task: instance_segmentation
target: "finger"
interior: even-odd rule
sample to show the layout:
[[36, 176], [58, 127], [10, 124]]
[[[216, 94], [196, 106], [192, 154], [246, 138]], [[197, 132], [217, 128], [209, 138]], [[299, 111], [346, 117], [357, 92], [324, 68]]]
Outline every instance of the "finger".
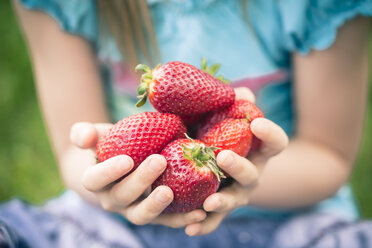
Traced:
[[174, 228], [178, 228], [183, 227], [190, 224], [198, 222], [203, 221], [207, 216], [206, 212], [200, 209], [197, 209], [187, 213], [185, 213], [163, 214], [154, 219], [151, 223], [154, 224], [159, 224], [168, 226]]
[[247, 100], [253, 103], [255, 103], [255, 96], [251, 90], [249, 88], [245, 87], [236, 87], [238, 88], [234, 88], [236, 97], [235, 96], [236, 100], [241, 100], [239, 99], [246, 100]]
[[256, 183], [259, 177], [259, 173], [256, 166], [246, 158], [240, 156], [233, 152], [229, 150], [224, 150], [219, 153], [217, 157], [217, 163], [220, 168], [226, 172], [243, 186], [248, 186]]
[[123, 214], [128, 220], [137, 225], [143, 225], [148, 223], [161, 214], [162, 211], [172, 202], [173, 198], [173, 191], [168, 187], [163, 185], [157, 187], [149, 196], [140, 202], [138, 202], [130, 206], [123, 211]]
[[71, 142], [81, 148], [90, 148], [95, 149], [95, 146], [99, 138], [112, 127], [113, 124], [107, 123], [95, 123], [95, 124], [87, 122], [78, 122], [73, 125], [70, 132], [70, 138]]
[[257, 118], [252, 121], [251, 125], [251, 129], [254, 135], [262, 141], [261, 146], [257, 153], [252, 156], [252, 162], [257, 161], [264, 162], [271, 157], [281, 152], [287, 146], [289, 141], [287, 136], [283, 129], [273, 122], [265, 118]]
[[120, 155], [109, 159], [101, 163], [94, 165], [86, 170], [83, 175], [82, 182], [83, 186], [89, 191], [96, 192], [101, 190], [111, 183], [115, 181], [128, 173], [133, 167], [133, 160], [128, 156], [124, 155]]
[[140, 197], [153, 182], [159, 177], [161, 173], [165, 170], [167, 163], [164, 157], [157, 154], [155, 154], [148, 157], [145, 161], [140, 164], [138, 168], [121, 181], [113, 186], [110, 191], [112, 199], [120, 206], [127, 206], [133, 202]]
[[202, 222], [188, 225], [185, 229], [185, 233], [190, 236], [198, 236], [207, 234], [212, 232], [217, 229], [220, 224], [224, 218], [228, 215], [228, 211], [223, 213], [214, 213], [208, 214], [207, 218]]
[[228, 187], [224, 188], [220, 191], [209, 196], [207, 198], [204, 202], [203, 205], [204, 210], [208, 212], [223, 212], [230, 211], [240, 206], [247, 205], [249, 201], [249, 196], [248, 198], [249, 193], [253, 188], [249, 189], [247, 188], [243, 188], [236, 183]]

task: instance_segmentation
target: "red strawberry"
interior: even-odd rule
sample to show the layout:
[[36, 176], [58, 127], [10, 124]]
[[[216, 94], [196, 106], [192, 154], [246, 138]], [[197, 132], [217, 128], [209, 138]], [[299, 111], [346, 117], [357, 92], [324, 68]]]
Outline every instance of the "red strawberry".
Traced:
[[230, 105], [234, 102], [235, 96], [233, 88], [225, 84], [220, 80], [190, 64], [179, 62], [172, 62], [159, 66], [152, 70], [145, 65], [140, 64], [135, 69], [145, 71], [141, 78], [141, 83], [138, 88], [138, 92], [140, 100], [137, 104], [138, 107], [143, 105], [148, 97], [150, 102], [157, 111], [162, 112], [172, 113], [183, 116], [197, 115], [216, 110]]
[[179, 115], [184, 124], [188, 127], [198, 126], [198, 124], [200, 124], [204, 120], [207, 115], [208, 114], [198, 114], [194, 115]]
[[264, 117], [262, 112], [256, 105], [251, 102], [247, 100], [236, 100], [232, 105], [219, 112], [214, 112], [207, 116], [207, 117], [203, 124], [198, 131], [198, 137], [202, 136], [206, 131], [216, 124], [228, 118], [241, 119], [248, 119], [251, 123], [255, 118]]
[[177, 115], [154, 112], [145, 112], [140, 114], [134, 115], [123, 119], [115, 124], [98, 142], [96, 147], [97, 159], [101, 162], [117, 155], [128, 155], [134, 160], [134, 166], [133, 170], [147, 157], [152, 154], [160, 153], [163, 148], [170, 142], [175, 139], [182, 137], [186, 130], [185, 126]]
[[[246, 119], [250, 122], [259, 117], [264, 117], [264, 115], [260, 109], [256, 105], [251, 102], [247, 100], [236, 100], [232, 105], [219, 112], [215, 112], [208, 115], [202, 126], [199, 128], [197, 136], [198, 138], [202, 136], [205, 132], [216, 124], [228, 118], [241, 119]], [[261, 141], [253, 135], [252, 145], [249, 153], [256, 151], [261, 146]]]
[[164, 210], [165, 213], [182, 212], [188, 212], [200, 207], [208, 196], [216, 192], [219, 186], [220, 177], [224, 177], [220, 169], [217, 165], [213, 150], [216, 148], [210, 147], [206, 147], [203, 142], [197, 140], [187, 139], [178, 139], [169, 144], [162, 150], [161, 155], [163, 155], [167, 161], [167, 168], [159, 178], [152, 184], [152, 190], [161, 185], [166, 185], [171, 188], [174, 194], [174, 199], [170, 205]]
[[[199, 138], [202, 141], [208, 146], [211, 146], [221, 148], [221, 150], [230, 150], [244, 157], [247, 155], [251, 147], [253, 135], [250, 128], [250, 123], [245, 119], [236, 119], [228, 118], [219, 123], [215, 125], [211, 128]], [[218, 154], [220, 150], [218, 150], [214, 153]]]

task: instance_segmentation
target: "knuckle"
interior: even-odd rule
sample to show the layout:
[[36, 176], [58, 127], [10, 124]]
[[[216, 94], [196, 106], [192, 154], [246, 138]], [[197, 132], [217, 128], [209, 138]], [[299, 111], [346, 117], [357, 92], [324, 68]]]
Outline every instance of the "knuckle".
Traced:
[[148, 164], [142, 164], [137, 168], [139, 169], [135, 170], [133, 175], [134, 179], [138, 184], [139, 185], [143, 185], [150, 186], [156, 178], [157, 176], [157, 174], [149, 168]]
[[197, 221], [198, 219], [198, 217], [194, 216], [189, 216], [185, 221], [185, 223], [193, 223]]
[[159, 175], [158, 174], [154, 174], [154, 172], [150, 171], [146, 168], [142, 168], [139, 170], [134, 171], [134, 173], [133, 178], [130, 179], [137, 183], [135, 184], [139, 186], [143, 189], [143, 191], [149, 187], [150, 187]]
[[121, 205], [122, 205], [126, 206], [130, 200], [127, 194], [122, 191], [121, 189], [121, 185], [120, 183], [116, 185], [110, 190], [110, 193], [112, 197], [115, 201]]
[[160, 215], [160, 214], [164, 209], [166, 207], [161, 206], [158, 204], [150, 203], [146, 203], [145, 207], [144, 205], [143, 207], [143, 211], [142, 218], [139, 219], [143, 222], [147, 222], [144, 224], [146, 224]]
[[162, 206], [153, 202], [152, 203], [148, 203], [144, 206], [144, 210], [147, 214], [150, 217], [154, 218], [160, 214], [161, 212], [165, 207]]
[[82, 179], [82, 183], [83, 187], [89, 191], [95, 191], [97, 190], [94, 184], [91, 183], [91, 174], [90, 170], [88, 170], [83, 174]]
[[198, 222], [200, 222], [200, 219], [198, 217], [194, 216], [191, 216], [189, 217], [183, 221], [183, 225], [190, 224]]
[[139, 185], [144, 185], [148, 186], [153, 183], [154, 180], [151, 174], [147, 173], [143, 170], [140, 171], [139, 170], [136, 176], [136, 183], [137, 181]]
[[194, 217], [192, 215], [188, 214], [184, 214], [182, 220], [182, 222], [185, 226], [187, 223], [191, 223], [194, 222]]
[[253, 169], [253, 170], [248, 171], [245, 176], [243, 180], [241, 180], [241, 184], [246, 187], [256, 185], [257, 180], [258, 182], [259, 175], [257, 169]]

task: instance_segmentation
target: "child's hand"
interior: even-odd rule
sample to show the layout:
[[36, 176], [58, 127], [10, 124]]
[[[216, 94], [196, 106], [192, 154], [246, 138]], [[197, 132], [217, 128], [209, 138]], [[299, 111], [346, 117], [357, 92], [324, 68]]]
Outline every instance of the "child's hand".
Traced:
[[237, 208], [248, 204], [252, 190], [257, 186], [261, 172], [268, 159], [283, 150], [286, 146], [288, 142], [288, 138], [281, 128], [269, 120], [262, 118], [258, 118], [252, 121], [252, 131], [258, 138], [262, 140], [262, 144], [260, 150], [249, 159], [240, 156], [231, 151], [226, 150], [219, 153], [217, 157], [217, 162], [221, 169], [228, 173], [236, 181], [231, 185], [224, 188], [218, 192], [209, 196], [204, 202], [203, 207], [208, 213], [207, 218], [202, 222], [189, 225], [186, 228], [186, 233], [191, 236], [208, 234], [216, 229], [224, 218], [233, 210]]
[[[248, 204], [252, 190], [258, 185], [260, 175], [268, 159], [282, 151], [288, 145], [288, 138], [284, 131], [277, 125], [268, 119], [262, 118], [258, 118], [252, 121], [251, 125], [252, 133], [262, 141], [261, 148], [247, 159], [238, 155], [233, 152], [228, 150], [220, 152], [217, 158], [218, 165], [234, 179], [234, 183], [229, 186], [224, 188], [218, 192], [209, 196], [204, 202], [203, 206], [204, 210], [208, 212], [207, 218], [201, 222], [188, 225], [184, 231], [191, 236], [208, 234], [216, 229], [227, 215], [233, 210], [237, 208]], [[245, 99], [254, 102], [254, 96], [248, 88], [238, 88], [236, 91], [237, 99]]]
[[[183, 214], [179, 214], [165, 215], [160, 218], [157, 216], [173, 201], [173, 192], [168, 186], [159, 186], [153, 192], [148, 193], [151, 185], [166, 167], [166, 160], [160, 155], [151, 155], [134, 171], [122, 180], [119, 179], [130, 172], [133, 167], [133, 160], [128, 156], [124, 155], [120, 155], [97, 164], [93, 164], [83, 173], [82, 184], [87, 190], [94, 193], [102, 207], [106, 210], [119, 213], [131, 222], [138, 225], [143, 225], [149, 223], [156, 223], [165, 225], [176, 228], [181, 227], [204, 220], [207, 214], [202, 210], [196, 210]], [[95, 150], [96, 143], [99, 137], [113, 125], [109, 124], [78, 123], [73, 126], [71, 133], [71, 139], [73, 143], [81, 148]]]

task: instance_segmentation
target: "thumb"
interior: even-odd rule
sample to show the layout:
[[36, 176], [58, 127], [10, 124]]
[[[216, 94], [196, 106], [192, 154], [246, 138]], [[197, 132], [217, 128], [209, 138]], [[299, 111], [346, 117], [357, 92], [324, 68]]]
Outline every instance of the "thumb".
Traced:
[[262, 141], [261, 147], [257, 153], [252, 155], [249, 159], [255, 164], [260, 163], [265, 163], [270, 157], [274, 156], [279, 153], [287, 147], [289, 141], [288, 137], [282, 128], [273, 122], [265, 118], [257, 118], [252, 121], [251, 125], [251, 129], [254, 135]]
[[81, 148], [86, 149], [91, 148], [95, 148], [97, 142], [99, 138], [113, 126], [113, 124], [107, 123], [95, 123], [95, 124], [88, 122], [76, 122], [72, 127], [70, 133], [70, 141], [75, 145]]

